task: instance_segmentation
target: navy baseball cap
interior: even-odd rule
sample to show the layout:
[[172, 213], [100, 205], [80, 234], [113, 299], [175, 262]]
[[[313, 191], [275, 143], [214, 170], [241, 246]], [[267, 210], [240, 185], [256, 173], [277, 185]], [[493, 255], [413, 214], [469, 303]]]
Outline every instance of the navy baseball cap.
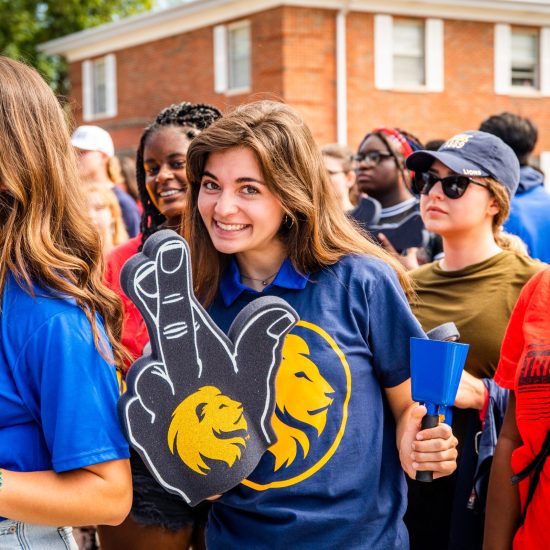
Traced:
[[406, 159], [406, 167], [417, 172], [427, 171], [436, 159], [454, 172], [467, 176], [491, 177], [505, 187], [511, 197], [515, 194], [519, 181], [519, 162], [513, 150], [498, 137], [489, 133], [480, 131], [466, 131], [456, 135], [447, 141], [436, 151], [422, 150], [415, 152]]

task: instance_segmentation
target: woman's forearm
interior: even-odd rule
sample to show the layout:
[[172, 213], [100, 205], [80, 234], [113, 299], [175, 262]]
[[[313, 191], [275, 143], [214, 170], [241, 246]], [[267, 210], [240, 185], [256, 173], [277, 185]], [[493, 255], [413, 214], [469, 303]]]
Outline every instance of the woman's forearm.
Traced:
[[30, 472], [15, 472], [2, 469], [2, 487], [0, 491], [0, 516], [15, 520], [56, 526], [69, 525], [73, 526], [95, 524], [115, 525], [121, 523], [128, 514], [132, 499], [131, 473], [128, 460], [116, 460], [58, 474], [52, 471]]

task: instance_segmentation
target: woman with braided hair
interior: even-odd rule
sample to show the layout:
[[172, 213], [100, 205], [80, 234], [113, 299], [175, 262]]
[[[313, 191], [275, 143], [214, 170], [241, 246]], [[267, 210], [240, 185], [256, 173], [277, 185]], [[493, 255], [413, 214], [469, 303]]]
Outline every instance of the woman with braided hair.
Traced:
[[[141, 233], [113, 250], [107, 259], [106, 278], [107, 285], [121, 297], [124, 305], [124, 321], [122, 335], [122, 342], [130, 352], [134, 359], [140, 356], [149, 339], [144, 321], [137, 308], [123, 292], [120, 285], [120, 272], [124, 263], [141, 249], [146, 239], [161, 228], [179, 229], [187, 198], [186, 155], [190, 142], [204, 129], [221, 116], [221, 112], [211, 105], [183, 102], [164, 108], [142, 134], [136, 156], [136, 179], [143, 210], [141, 221]], [[134, 483], [134, 496], [131, 514], [121, 526], [115, 528], [102, 526], [98, 529], [103, 550], [130, 548], [134, 550], [157, 548], [182, 550], [188, 548], [192, 542], [194, 549], [203, 548], [201, 523], [205, 520], [206, 507], [191, 508], [178, 497], [167, 493], [150, 475], [137, 453], [131, 451], [132, 474]]]
[[[359, 191], [378, 201], [382, 208], [376, 236], [386, 250], [391, 253], [408, 269], [416, 268], [419, 262], [424, 263], [433, 259], [441, 253], [441, 244], [439, 239], [431, 237], [425, 248], [404, 250], [400, 256], [384, 233], [384, 226], [392, 227], [419, 212], [419, 200], [411, 194], [410, 172], [405, 163], [407, 157], [417, 150], [422, 148], [422, 144], [414, 135], [401, 129], [379, 127], [368, 133], [362, 140], [354, 157], [356, 161], [357, 184]], [[351, 217], [355, 216], [352, 210]]]
[[142, 134], [136, 156], [136, 179], [143, 210], [141, 221], [141, 233], [113, 250], [107, 260], [105, 279], [108, 286], [116, 292], [123, 300], [125, 315], [122, 336], [122, 341], [134, 359], [140, 356], [148, 338], [145, 324], [137, 308], [122, 291], [119, 280], [121, 268], [126, 261], [141, 249], [146, 239], [160, 228], [178, 229], [181, 222], [181, 215], [186, 203], [187, 180], [186, 175], [186, 153], [190, 142], [199, 132], [221, 116], [221, 112], [213, 106], [183, 102], [164, 108]]

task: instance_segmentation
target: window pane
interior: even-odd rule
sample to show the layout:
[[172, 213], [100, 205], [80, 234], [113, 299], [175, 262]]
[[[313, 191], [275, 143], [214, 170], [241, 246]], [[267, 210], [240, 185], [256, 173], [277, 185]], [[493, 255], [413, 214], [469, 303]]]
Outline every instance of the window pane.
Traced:
[[228, 30], [228, 55], [229, 77], [229, 89], [242, 88], [250, 87], [250, 63], [251, 57], [250, 52], [251, 48], [250, 35], [250, 28], [249, 25]]
[[538, 32], [525, 30], [512, 30], [511, 44], [512, 76], [512, 85], [521, 87], [538, 88], [538, 75], [539, 39]]
[[416, 86], [425, 84], [425, 62], [424, 51], [425, 47], [424, 28], [424, 22], [412, 20], [395, 20], [393, 28], [393, 81], [395, 86]]
[[93, 114], [102, 114], [106, 112], [107, 99], [106, 96], [106, 81], [105, 64], [103, 59], [94, 62], [93, 69]]
[[394, 51], [394, 55], [407, 55], [421, 57], [424, 53], [424, 24], [420, 21], [395, 21], [393, 29]]
[[422, 58], [407, 57], [403, 56], [395, 56], [393, 62], [393, 80], [396, 87], [402, 86], [421, 85], [425, 84], [424, 65], [424, 59]]

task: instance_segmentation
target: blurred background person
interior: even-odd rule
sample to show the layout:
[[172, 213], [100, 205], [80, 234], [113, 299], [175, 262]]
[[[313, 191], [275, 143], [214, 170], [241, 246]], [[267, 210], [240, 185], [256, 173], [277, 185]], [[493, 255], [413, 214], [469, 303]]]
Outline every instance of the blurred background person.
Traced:
[[85, 192], [89, 215], [94, 225], [100, 234], [101, 238], [104, 256], [108, 255], [114, 247], [120, 245], [128, 240], [128, 234], [125, 227], [120, 206], [114, 193], [103, 185], [91, 184], [86, 187]]
[[130, 237], [136, 236], [139, 232], [140, 214], [135, 201], [125, 192], [116, 185], [120, 180], [120, 164], [114, 158], [114, 147], [113, 142], [108, 132], [98, 126], [84, 125], [77, 128], [71, 136], [71, 142], [77, 151], [78, 162], [80, 177], [85, 185], [93, 183], [103, 185], [115, 194], [120, 206], [127, 232]]
[[496, 135], [512, 148], [517, 157], [520, 164], [520, 180], [517, 192], [511, 203], [510, 215], [504, 226], [508, 232], [518, 236], [526, 243], [530, 255], [545, 262], [550, 262], [550, 195], [544, 185], [544, 176], [542, 172], [530, 164], [530, 156], [535, 147], [538, 137], [537, 127], [528, 119], [512, 113], [505, 112], [488, 118], [480, 124], [480, 130]]
[[347, 147], [337, 144], [328, 144], [321, 147], [322, 157], [326, 168], [330, 176], [330, 179], [339, 202], [345, 212], [351, 211], [357, 202], [358, 194], [356, 183], [356, 176], [353, 163], [353, 152]]
[[386, 250], [391, 253], [408, 269], [413, 269], [419, 265], [440, 257], [442, 252], [441, 239], [431, 234], [425, 247], [408, 250], [399, 255], [384, 234], [384, 226], [394, 227], [419, 211], [419, 199], [411, 193], [411, 174], [405, 163], [407, 157], [417, 150], [422, 148], [421, 142], [413, 135], [403, 130], [384, 127], [379, 127], [365, 135], [354, 158], [356, 162], [357, 184], [359, 191], [378, 201], [382, 208], [377, 228], [380, 233], [373, 236], [379, 239]]
[[445, 139], [432, 139], [425, 144], [424, 147], [425, 150], [436, 151], [445, 143]]

